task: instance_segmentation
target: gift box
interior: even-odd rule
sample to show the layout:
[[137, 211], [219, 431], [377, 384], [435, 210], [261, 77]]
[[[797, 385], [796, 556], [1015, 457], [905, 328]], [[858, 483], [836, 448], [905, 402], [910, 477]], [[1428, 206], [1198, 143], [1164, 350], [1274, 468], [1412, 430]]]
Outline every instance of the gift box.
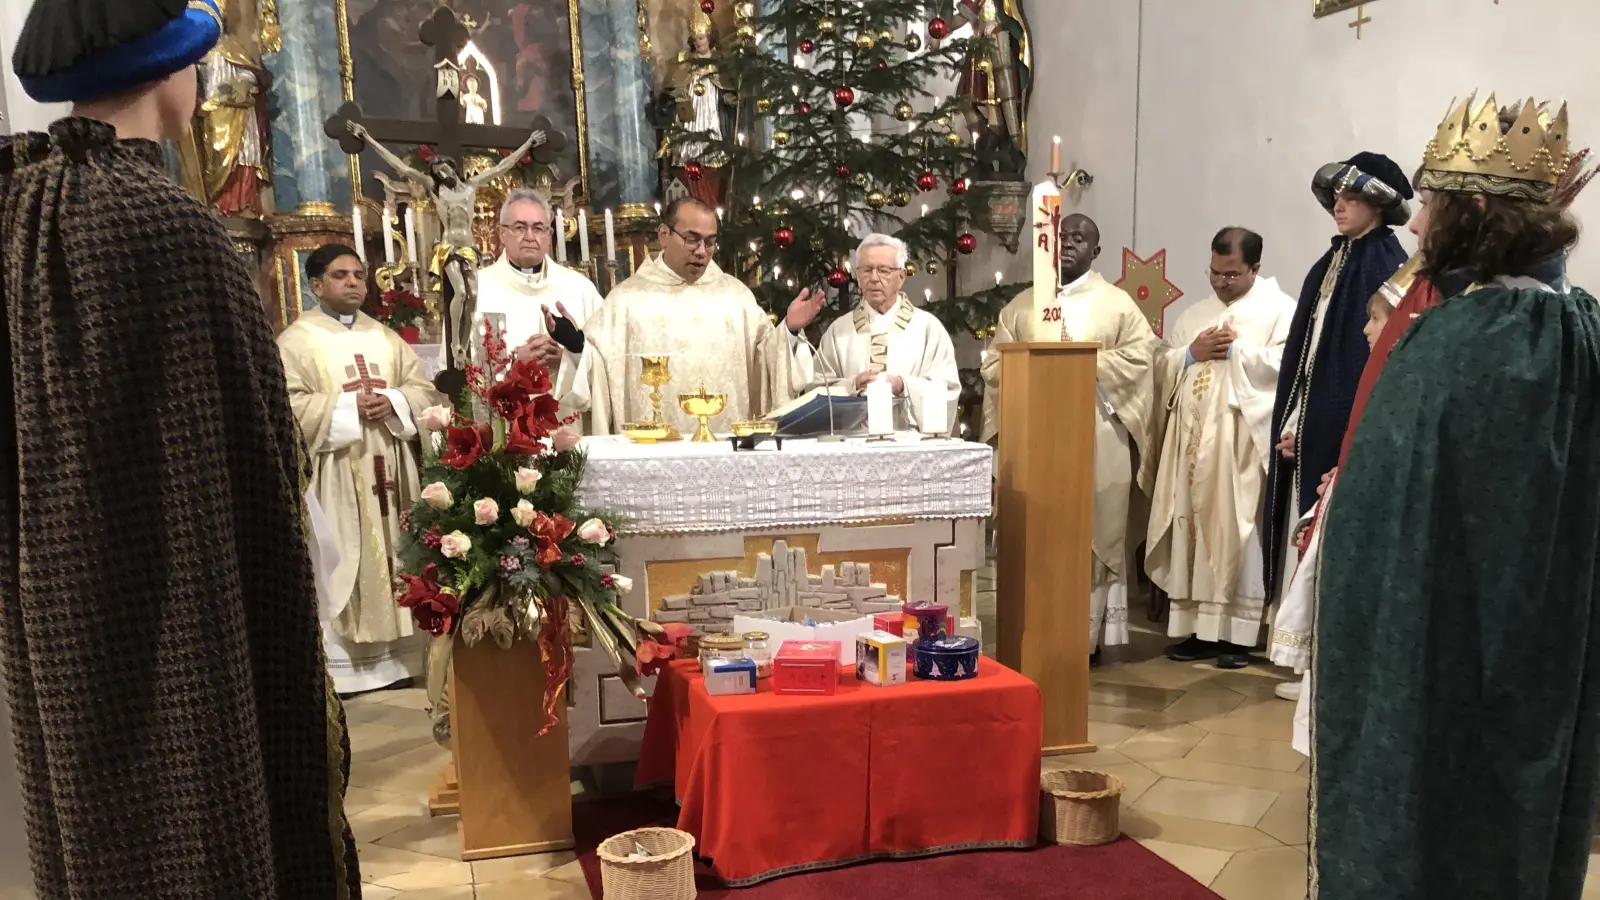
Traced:
[[875, 631], [884, 632], [904, 638], [905, 615], [900, 612], [873, 615], [873, 627]]
[[774, 693], [781, 694], [834, 695], [838, 689], [840, 645], [838, 641], [784, 641], [774, 658], [773, 684]]
[[957, 635], [946, 635], [938, 638], [918, 640], [911, 649], [914, 656], [913, 669], [916, 677], [929, 680], [951, 681], [975, 678], [977, 674], [980, 645], [975, 638]]
[[903, 685], [906, 681], [907, 644], [902, 638], [885, 631], [873, 631], [858, 636], [856, 651], [856, 672], [858, 680], [876, 686]]
[[704, 683], [708, 693], [715, 696], [751, 694], [756, 693], [757, 671], [756, 662], [747, 658], [736, 659], [714, 658], [706, 660], [702, 663]]

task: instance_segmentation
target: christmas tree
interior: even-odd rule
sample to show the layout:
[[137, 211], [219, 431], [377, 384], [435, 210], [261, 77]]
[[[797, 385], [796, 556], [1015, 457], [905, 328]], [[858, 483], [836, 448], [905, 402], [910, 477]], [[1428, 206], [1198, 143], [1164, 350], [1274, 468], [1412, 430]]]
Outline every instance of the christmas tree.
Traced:
[[[718, 42], [692, 42], [670, 104], [683, 111], [668, 130], [669, 179], [724, 210], [718, 264], [747, 281], [766, 310], [780, 315], [800, 288], [825, 285], [834, 291], [819, 325], [854, 306], [860, 295], [849, 269], [851, 253], [865, 234], [882, 231], [907, 242], [913, 271], [936, 277], [922, 280], [926, 305], [953, 333], [983, 334], [1022, 285], [988, 284], [973, 293], [958, 293], [958, 267], [979, 245], [979, 225], [1003, 235], [1012, 250], [1026, 209], [1025, 161], [1017, 142], [983, 126], [970, 95], [952, 90], [964, 71], [987, 71], [991, 42], [983, 38], [950, 39], [962, 19], [934, 0], [790, 0], [761, 15], [753, 2], [742, 0], [732, 9], [736, 32]], [[1011, 182], [1022, 199], [1013, 224], [994, 227], [995, 182]], [[695, 116], [690, 107], [712, 89], [724, 103], [721, 119]], [[713, 13], [719, 0], [698, 0], [701, 13]]]

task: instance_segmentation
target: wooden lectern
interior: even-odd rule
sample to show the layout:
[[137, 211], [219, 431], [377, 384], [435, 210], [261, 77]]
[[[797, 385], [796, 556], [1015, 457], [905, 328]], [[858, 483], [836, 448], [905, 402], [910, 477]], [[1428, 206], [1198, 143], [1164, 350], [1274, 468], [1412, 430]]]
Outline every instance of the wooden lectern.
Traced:
[[487, 639], [470, 648], [458, 641], [453, 656], [451, 719], [453, 762], [434, 789], [433, 814], [446, 813], [450, 799], [459, 807], [463, 861], [471, 861], [568, 849], [574, 846], [565, 697], [558, 705], [559, 723], [542, 737], [537, 734], [546, 719], [541, 705], [546, 681], [540, 649], [535, 642], [519, 637], [507, 651]]
[[1094, 751], [1088, 737], [1089, 638], [1096, 411], [1096, 369], [1099, 344], [1091, 342], [1000, 343], [998, 474], [997, 647], [999, 660], [1037, 683], [1043, 698], [1045, 755]]

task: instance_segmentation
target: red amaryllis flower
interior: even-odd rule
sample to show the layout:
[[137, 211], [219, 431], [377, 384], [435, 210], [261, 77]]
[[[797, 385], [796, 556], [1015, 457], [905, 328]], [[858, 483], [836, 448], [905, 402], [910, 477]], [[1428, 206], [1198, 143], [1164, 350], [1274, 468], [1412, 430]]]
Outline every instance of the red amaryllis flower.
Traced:
[[521, 415], [507, 420], [506, 450], [511, 453], [533, 455], [543, 452], [547, 447], [547, 440], [557, 426], [555, 412], [559, 407], [558, 401], [547, 393], [535, 398], [523, 408]]
[[667, 623], [662, 626], [666, 633], [665, 637], [657, 637], [641, 641], [636, 648], [636, 665], [641, 675], [649, 676], [658, 674], [665, 667], [666, 663], [680, 656], [686, 649], [691, 630], [690, 626], [678, 623]]
[[437, 596], [440, 592], [437, 566], [429, 563], [419, 575], [401, 575], [400, 578], [406, 583], [406, 591], [396, 598], [397, 604], [404, 608], [413, 608]]
[[525, 410], [536, 397], [548, 395], [552, 388], [547, 370], [534, 360], [520, 360], [514, 363], [501, 381], [489, 389], [487, 399], [501, 417], [509, 420], [525, 416]]
[[451, 590], [443, 590], [432, 598], [418, 604], [412, 608], [413, 619], [418, 628], [436, 637], [450, 633], [453, 629], [455, 618], [460, 612], [459, 598]]
[[538, 513], [530, 527], [530, 532], [539, 543], [535, 553], [535, 563], [542, 568], [549, 568], [562, 560], [563, 554], [559, 545], [575, 528], [575, 524], [560, 513], [549, 515]]
[[438, 457], [441, 463], [463, 470], [469, 467], [485, 453], [492, 442], [492, 433], [487, 425], [482, 423], [467, 427], [449, 427], [446, 433], [447, 450]]
[[430, 145], [423, 144], [418, 146], [417, 151], [419, 157], [425, 161], [431, 161], [437, 154], [436, 150]]

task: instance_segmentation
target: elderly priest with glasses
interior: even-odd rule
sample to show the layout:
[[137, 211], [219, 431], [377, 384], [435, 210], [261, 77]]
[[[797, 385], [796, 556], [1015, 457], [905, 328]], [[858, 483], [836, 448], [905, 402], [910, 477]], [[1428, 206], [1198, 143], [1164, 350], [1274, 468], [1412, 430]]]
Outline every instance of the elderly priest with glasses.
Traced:
[[908, 399], [901, 408], [906, 418], [899, 426], [909, 425], [930, 433], [948, 433], [960, 394], [960, 381], [951, 338], [942, 323], [933, 315], [914, 306], [901, 290], [907, 275], [908, 248], [900, 239], [873, 233], [862, 240], [855, 254], [855, 273], [862, 292], [862, 303], [851, 313], [834, 321], [822, 338], [816, 360], [811, 360], [808, 348], [798, 351], [803, 362], [811, 364], [813, 385], [842, 385], [847, 391], [858, 392], [880, 375], [888, 378], [895, 396]]
[[671, 381], [662, 410], [663, 419], [681, 431], [694, 431], [698, 421], [681, 411], [674, 395], [704, 389], [727, 397], [725, 411], [715, 419], [719, 427], [755, 418], [786, 402], [810, 381], [802, 357], [810, 352], [799, 333], [815, 319], [825, 299], [821, 291], [803, 290], [789, 307], [783, 320], [774, 324], [742, 281], [722, 271], [711, 258], [717, 247], [718, 218], [713, 208], [689, 197], [672, 202], [663, 213], [657, 234], [663, 251], [640, 266], [637, 272], [616, 287], [578, 333], [558, 320], [552, 334], [574, 358], [571, 388], [562, 401], [571, 409], [590, 412], [592, 434], [619, 433], [625, 424], [651, 418], [651, 388], [641, 381], [642, 356], [668, 356]]

